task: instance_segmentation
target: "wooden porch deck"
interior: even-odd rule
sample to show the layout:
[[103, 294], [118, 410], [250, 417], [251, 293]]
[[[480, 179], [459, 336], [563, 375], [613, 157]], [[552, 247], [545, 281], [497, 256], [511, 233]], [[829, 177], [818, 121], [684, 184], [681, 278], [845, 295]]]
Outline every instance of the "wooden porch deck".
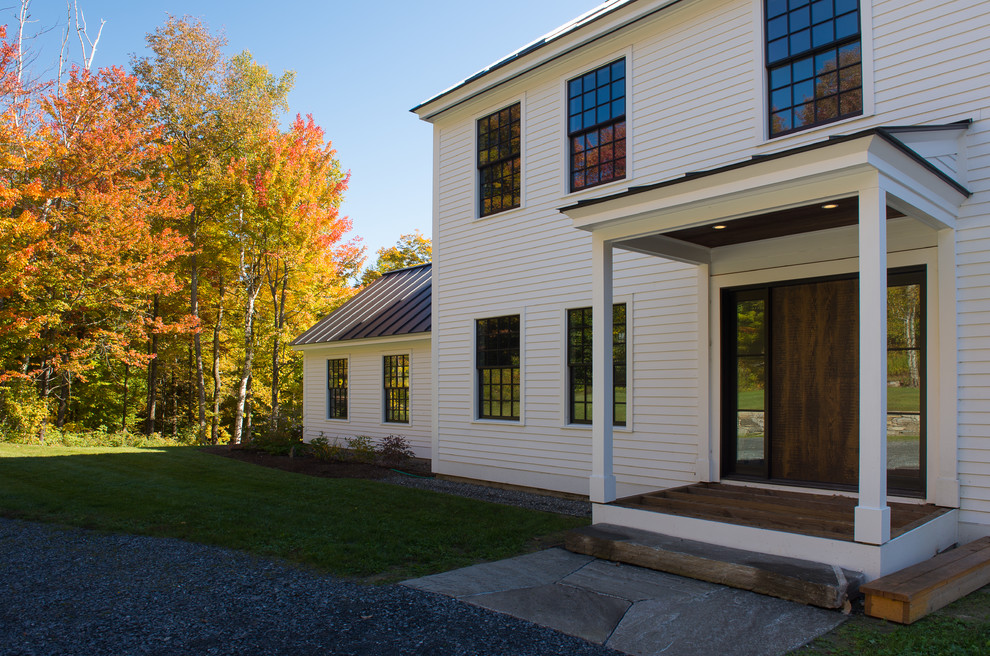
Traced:
[[[815, 494], [789, 490], [767, 489], [721, 483], [699, 483], [691, 485], [614, 500], [612, 505], [665, 514], [675, 515], [838, 540], [854, 541], [854, 509], [858, 500], [847, 496]], [[901, 535], [951, 510], [930, 504], [889, 503], [891, 510], [891, 539]]]

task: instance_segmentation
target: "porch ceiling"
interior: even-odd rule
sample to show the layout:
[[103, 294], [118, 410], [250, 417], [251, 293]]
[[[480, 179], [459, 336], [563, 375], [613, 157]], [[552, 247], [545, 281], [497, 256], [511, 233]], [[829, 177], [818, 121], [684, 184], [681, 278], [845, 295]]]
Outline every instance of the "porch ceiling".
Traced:
[[[858, 222], [858, 197], [850, 197], [822, 203], [818, 203], [745, 217], [712, 225], [699, 226], [662, 233], [664, 237], [683, 241], [707, 248], [714, 248], [852, 225]], [[887, 219], [905, 217], [903, 213], [893, 208], [887, 207]], [[623, 247], [621, 241], [615, 246]], [[837, 206], [825, 209], [829, 205]]]

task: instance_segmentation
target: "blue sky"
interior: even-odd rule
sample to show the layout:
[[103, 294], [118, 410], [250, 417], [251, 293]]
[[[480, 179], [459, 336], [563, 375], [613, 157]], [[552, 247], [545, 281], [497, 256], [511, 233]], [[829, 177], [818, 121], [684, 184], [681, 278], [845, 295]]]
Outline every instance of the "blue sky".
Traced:
[[[77, 0], [88, 22], [90, 37], [95, 36], [101, 19], [106, 21], [93, 66], [128, 65], [132, 55], [145, 53], [145, 35], [163, 23], [167, 14], [200, 16], [214, 32], [224, 30], [230, 55], [247, 49], [272, 71], [295, 70], [298, 76], [290, 100], [292, 113], [312, 113], [334, 144], [343, 167], [353, 173], [342, 211], [354, 221], [353, 235], [362, 236], [371, 260], [377, 248], [393, 244], [401, 234], [418, 229], [427, 234], [431, 233], [432, 191], [432, 128], [407, 110], [505, 55], [600, 4], [600, 0], [502, 0], [495, 5], [465, 0], [424, 0], [419, 2], [318, 0], [257, 1], [253, 0]], [[61, 0], [33, 0], [31, 7], [36, 28], [66, 25], [65, 3]], [[35, 42], [42, 47], [35, 68], [54, 70], [60, 38], [53, 32]], [[72, 40], [72, 56], [79, 60], [79, 41]], [[3, 19], [12, 26], [12, 12]]]

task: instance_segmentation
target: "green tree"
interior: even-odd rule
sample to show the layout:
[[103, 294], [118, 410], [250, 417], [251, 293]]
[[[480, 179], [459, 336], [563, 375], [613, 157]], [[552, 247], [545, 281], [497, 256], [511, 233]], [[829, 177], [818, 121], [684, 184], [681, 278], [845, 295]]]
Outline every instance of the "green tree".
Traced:
[[361, 285], [367, 285], [380, 277], [385, 273], [412, 266], [429, 262], [432, 258], [432, 243], [430, 238], [423, 235], [417, 230], [413, 233], [401, 235], [399, 239], [394, 246], [380, 248], [377, 252], [377, 259], [374, 264], [364, 271], [360, 281]]

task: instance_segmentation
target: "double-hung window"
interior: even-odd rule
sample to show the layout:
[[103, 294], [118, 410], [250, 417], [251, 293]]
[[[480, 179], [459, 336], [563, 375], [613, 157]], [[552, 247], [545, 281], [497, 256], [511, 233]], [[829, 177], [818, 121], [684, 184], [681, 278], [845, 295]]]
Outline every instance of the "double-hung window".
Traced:
[[477, 135], [479, 183], [479, 215], [483, 217], [521, 206], [521, 106], [519, 102], [510, 106], [479, 119], [477, 123]]
[[568, 130], [570, 169], [570, 190], [575, 191], [624, 178], [626, 173], [626, 81], [625, 62], [624, 58], [605, 65], [567, 82], [568, 110]]
[[409, 355], [390, 355], [383, 358], [384, 404], [384, 421], [390, 423], [409, 423]]
[[[592, 421], [592, 386], [593, 380], [592, 357], [592, 307], [567, 310], [567, 333], [568, 393], [569, 423], [589, 425]], [[613, 308], [613, 424], [622, 426], [626, 425], [627, 394], [626, 379], [626, 304], [615, 304]]]
[[773, 137], [863, 113], [861, 22], [859, 0], [765, 0], [766, 16], [766, 60], [769, 88], [769, 135]]
[[342, 359], [331, 359], [327, 361], [328, 382], [327, 415], [329, 419], [348, 419], [348, 359]]
[[510, 315], [495, 318], [479, 319], [476, 323], [478, 388], [479, 419], [519, 420], [521, 412], [520, 339], [520, 315]]

